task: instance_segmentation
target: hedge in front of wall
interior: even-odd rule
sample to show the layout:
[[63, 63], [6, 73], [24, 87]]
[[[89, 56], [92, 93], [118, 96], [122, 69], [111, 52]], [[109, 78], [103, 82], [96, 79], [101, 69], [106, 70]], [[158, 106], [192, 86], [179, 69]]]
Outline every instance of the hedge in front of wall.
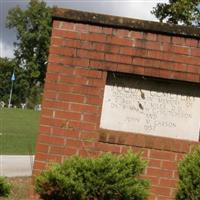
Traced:
[[129, 151], [128, 153], [120, 155], [115, 155], [110, 153], [106, 153], [96, 158], [85, 158], [77, 156], [70, 157], [61, 164], [52, 164], [48, 170], [41, 173], [36, 179], [35, 188], [41, 199], [47, 200], [58, 200], [62, 199], [69, 200], [131, 200], [143, 200], [147, 199], [149, 185], [149, 181], [139, 178], [140, 174], [144, 171], [147, 163], [139, 157], [140, 156]]
[[178, 168], [179, 178], [178, 185], [178, 189], [176, 195], [176, 200], [199, 200], [200, 198], [200, 147], [197, 147], [187, 155], [185, 157], [179, 164]]

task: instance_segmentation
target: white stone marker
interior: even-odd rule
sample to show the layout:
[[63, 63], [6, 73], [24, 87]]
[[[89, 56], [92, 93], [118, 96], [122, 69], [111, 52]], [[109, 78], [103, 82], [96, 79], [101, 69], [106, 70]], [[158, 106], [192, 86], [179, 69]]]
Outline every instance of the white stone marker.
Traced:
[[199, 94], [195, 97], [196, 90], [193, 92], [191, 88], [186, 86], [173, 84], [161, 83], [154, 81], [149, 81], [126, 78], [120, 78], [113, 81], [113, 80], [105, 86], [103, 105], [101, 117], [100, 127], [104, 129], [146, 134], [174, 138], [197, 141], [199, 140], [200, 118], [200, 99]]

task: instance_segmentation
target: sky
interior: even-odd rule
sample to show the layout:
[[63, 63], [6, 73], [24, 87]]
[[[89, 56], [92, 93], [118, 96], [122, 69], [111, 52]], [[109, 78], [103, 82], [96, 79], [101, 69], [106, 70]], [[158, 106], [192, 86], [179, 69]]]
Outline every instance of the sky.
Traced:
[[[79, 10], [99, 13], [132, 18], [148, 20], [153, 21], [158, 21], [151, 13], [152, 8], [158, 3], [168, 2], [168, 0], [70, 0], [44, 0], [47, 4], [47, 5], [51, 6], [55, 5], [59, 7]], [[13, 51], [14, 47], [13, 42], [16, 41], [16, 34], [15, 30], [11, 29], [12, 30], [5, 28], [6, 21], [6, 17], [8, 13], [8, 10], [18, 5], [23, 8], [27, 8], [26, 7], [29, 1], [27, 0], [0, 0], [0, 57], [8, 57], [13, 58]]]

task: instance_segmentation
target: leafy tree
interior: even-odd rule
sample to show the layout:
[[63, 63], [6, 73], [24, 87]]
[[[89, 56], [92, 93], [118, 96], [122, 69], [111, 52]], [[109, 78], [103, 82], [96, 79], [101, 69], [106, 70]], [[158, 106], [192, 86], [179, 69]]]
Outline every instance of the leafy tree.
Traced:
[[36, 85], [32, 87], [29, 92], [30, 93], [29, 98], [27, 103], [27, 107], [30, 108], [35, 108], [35, 104], [36, 105], [41, 103], [41, 99], [42, 89], [39, 85]]
[[26, 102], [26, 97], [27, 99], [28, 93], [29, 84], [27, 81], [25, 77], [24, 69], [22, 68], [17, 67], [16, 59], [0, 58], [0, 101], [5, 101], [3, 102], [8, 103], [9, 96], [11, 87], [11, 79], [13, 71], [15, 71], [15, 74], [16, 80], [14, 81], [13, 88], [12, 102], [11, 103], [15, 105], [18, 105], [23, 102], [23, 103]]
[[50, 41], [51, 25], [51, 21], [52, 9], [49, 7], [47, 7], [45, 2], [38, 0], [30, 0], [30, 1], [26, 9], [22, 9], [18, 6], [10, 10], [7, 17], [7, 27], [11, 29], [11, 28], [15, 28], [17, 35], [17, 42], [15, 42], [15, 49], [14, 54], [16, 58], [17, 64], [25, 69], [24, 71], [26, 76], [27, 81], [28, 81], [31, 88], [40, 82], [41, 86], [43, 84], [46, 70], [48, 50], [49, 45]]
[[153, 8], [152, 13], [153, 14], [160, 20], [160, 22], [166, 21], [167, 23], [176, 24], [193, 25], [200, 26], [200, 10], [199, 3], [200, 5], [200, 0], [169, 0], [169, 3], [158, 3], [156, 7]]

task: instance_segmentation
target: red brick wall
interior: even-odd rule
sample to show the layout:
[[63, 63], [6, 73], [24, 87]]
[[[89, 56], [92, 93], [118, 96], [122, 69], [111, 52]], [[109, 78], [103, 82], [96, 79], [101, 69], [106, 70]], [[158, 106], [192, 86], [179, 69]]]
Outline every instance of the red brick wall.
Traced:
[[148, 200], [171, 200], [174, 196], [177, 180], [177, 163], [190, 148], [193, 143], [185, 141], [138, 134], [99, 130], [99, 124], [105, 83], [108, 71], [122, 72], [126, 73], [157, 77], [167, 79], [181, 80], [200, 83], [200, 56], [199, 41], [195, 39], [175, 36], [170, 36], [158, 34], [112, 28], [54, 20], [52, 34], [48, 68], [45, 85], [40, 124], [40, 128], [34, 166], [34, 175], [38, 174], [40, 171], [46, 167], [49, 161], [62, 161], [68, 156], [75, 154], [85, 156], [89, 156], [98, 155], [102, 152], [109, 151], [116, 153], [124, 153], [129, 147], [138, 152], [143, 152], [143, 157], [149, 161], [148, 167], [143, 176], [151, 180], [151, 194]]

